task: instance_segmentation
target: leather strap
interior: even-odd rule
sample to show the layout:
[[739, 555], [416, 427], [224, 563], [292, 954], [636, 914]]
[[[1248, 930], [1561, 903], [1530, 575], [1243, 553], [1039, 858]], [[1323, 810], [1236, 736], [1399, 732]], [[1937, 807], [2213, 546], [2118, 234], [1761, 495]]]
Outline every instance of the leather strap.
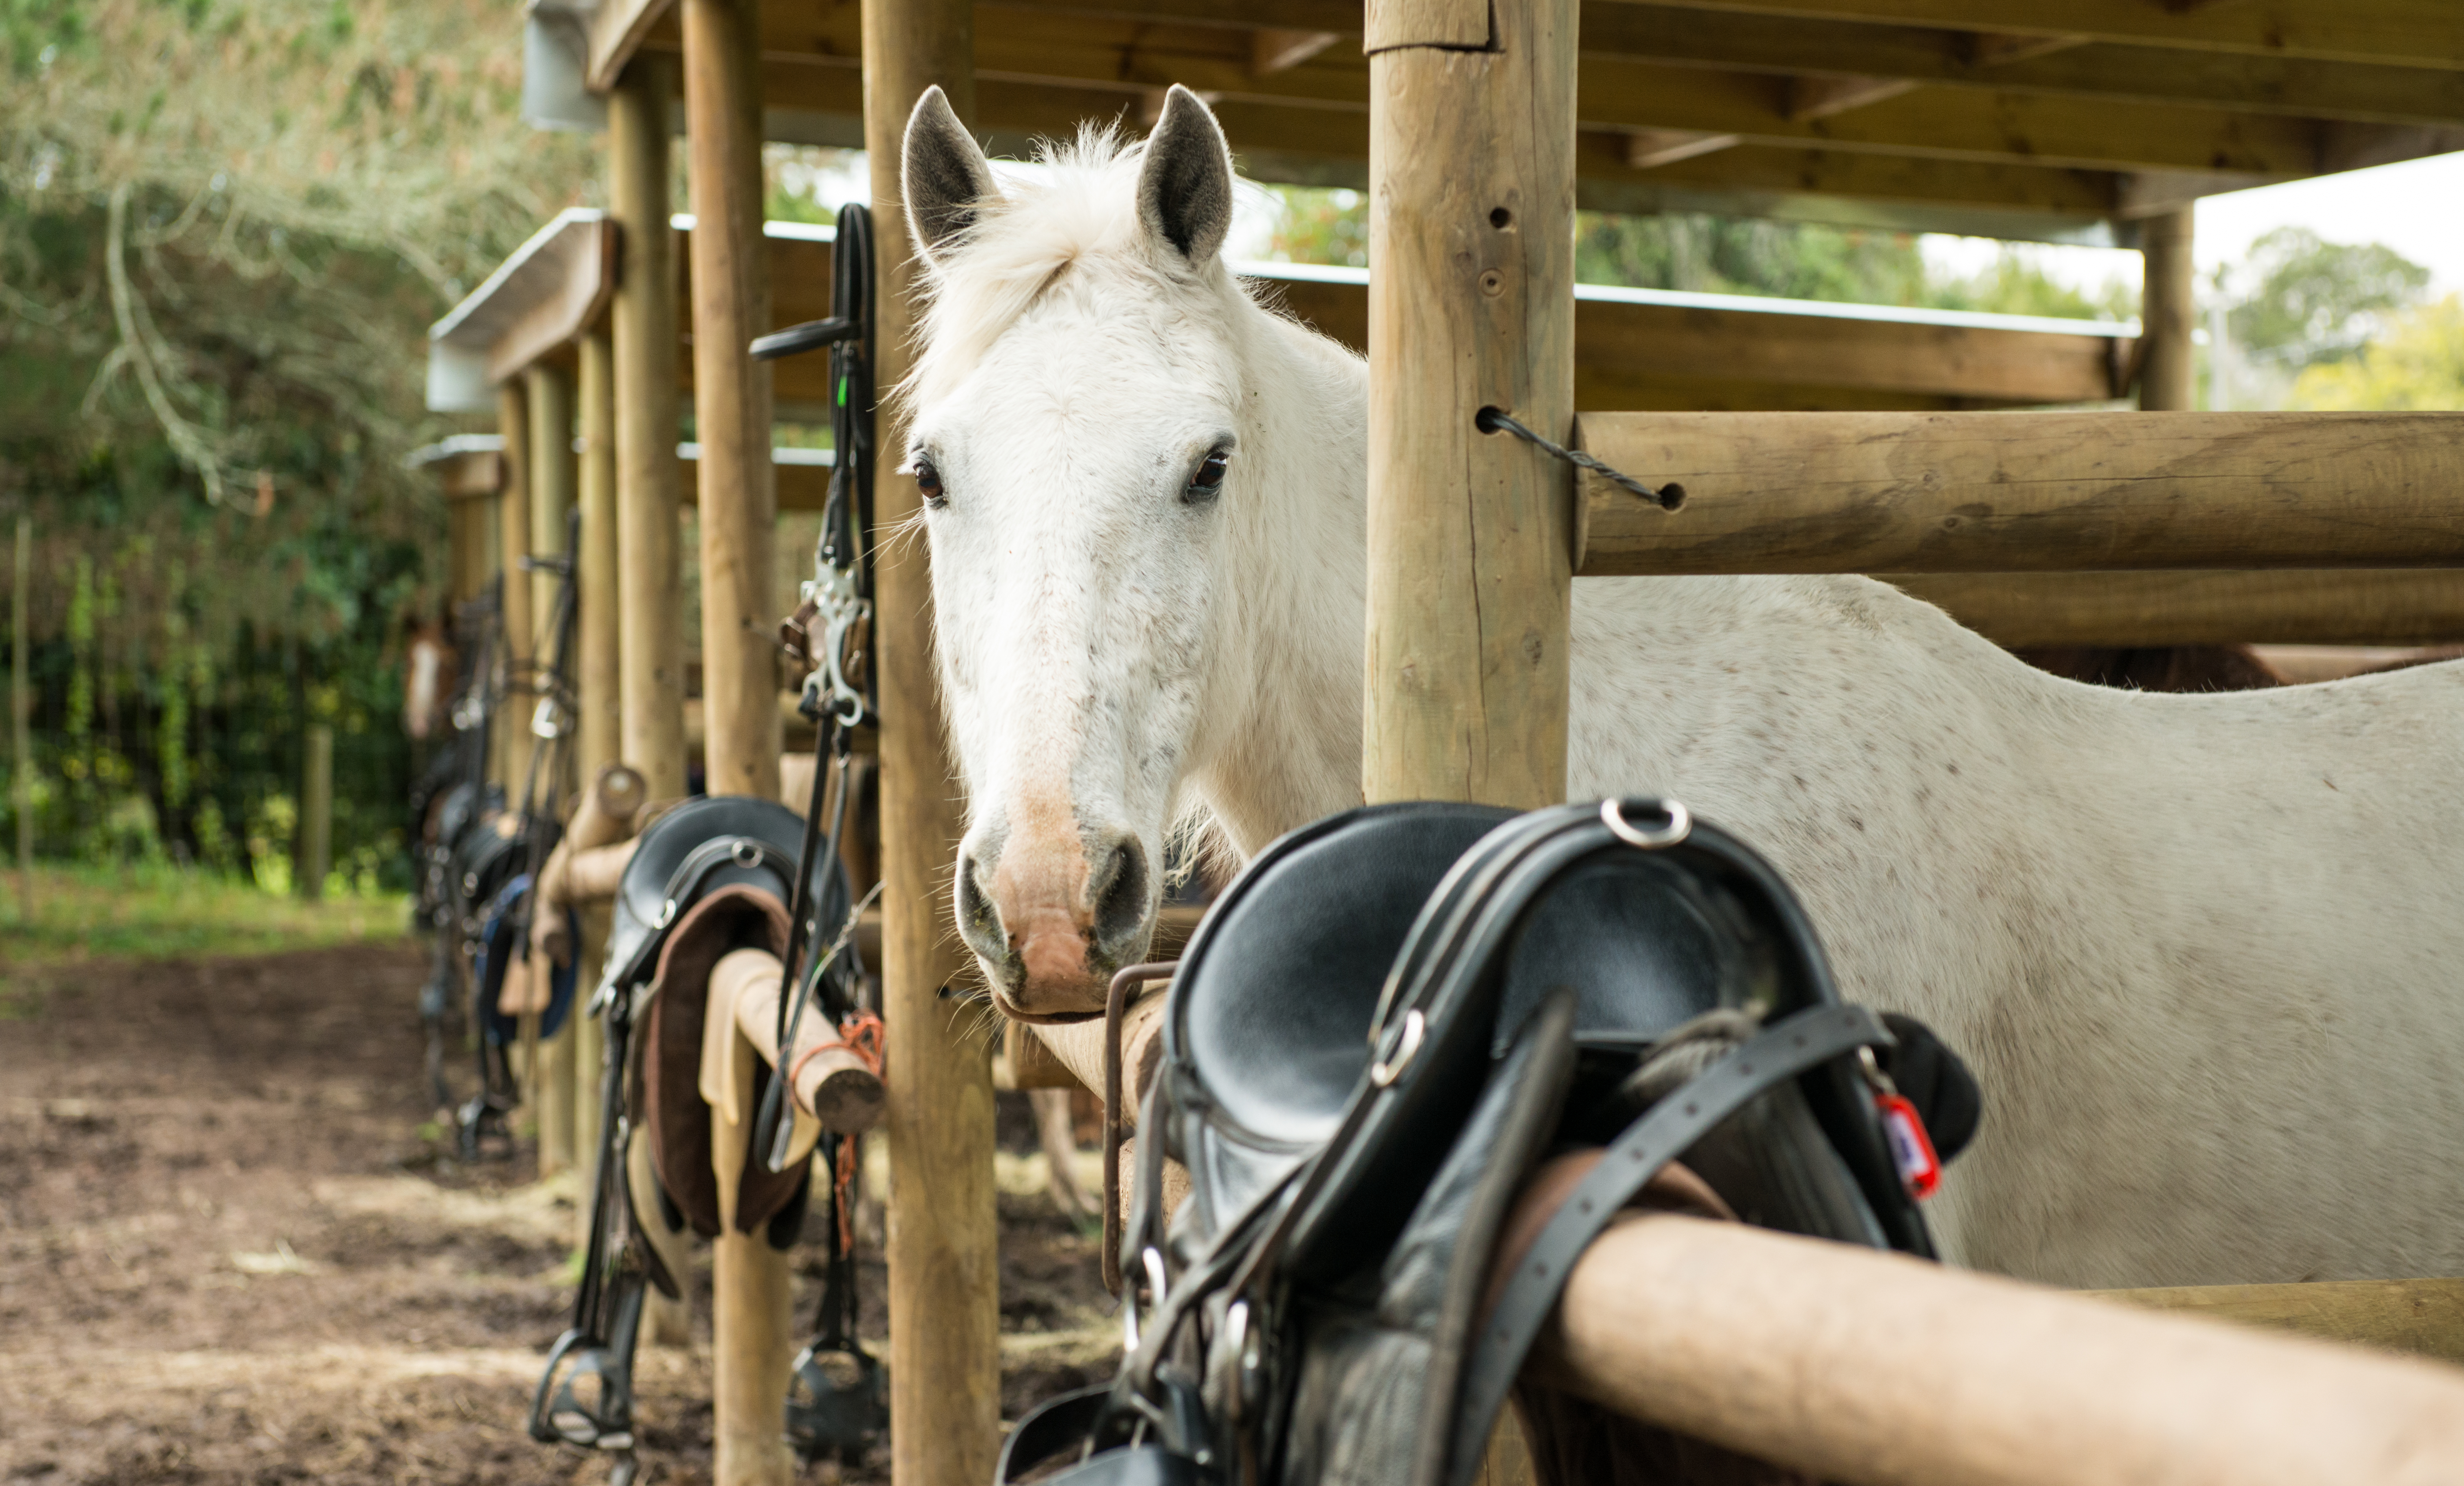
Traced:
[[1478, 1334], [1460, 1397], [1445, 1486], [1465, 1486], [1479, 1462], [1491, 1426], [1537, 1333], [1550, 1315], [1575, 1262], [1616, 1213], [1661, 1169], [1751, 1101], [1784, 1082], [1860, 1046], [1890, 1045], [1894, 1039], [1876, 1014], [1860, 1005], [1808, 1008], [1765, 1030], [1666, 1096], [1622, 1132], [1585, 1179], [1575, 1187], [1517, 1264]]

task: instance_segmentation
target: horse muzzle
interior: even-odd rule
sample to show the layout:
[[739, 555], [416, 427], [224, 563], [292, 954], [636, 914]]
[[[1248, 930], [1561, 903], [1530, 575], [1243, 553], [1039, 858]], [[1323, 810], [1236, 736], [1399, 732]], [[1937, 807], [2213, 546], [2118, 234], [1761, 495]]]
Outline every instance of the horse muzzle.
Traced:
[[983, 964], [996, 1005], [1015, 1020], [1050, 1023], [1080, 1020], [1102, 1014], [1111, 973], [1142, 957], [1153, 932], [1153, 874], [1138, 838], [1127, 833], [1089, 833], [1092, 841], [1033, 842], [1013, 837], [1003, 844], [997, 863], [961, 853], [955, 902], [961, 934]]

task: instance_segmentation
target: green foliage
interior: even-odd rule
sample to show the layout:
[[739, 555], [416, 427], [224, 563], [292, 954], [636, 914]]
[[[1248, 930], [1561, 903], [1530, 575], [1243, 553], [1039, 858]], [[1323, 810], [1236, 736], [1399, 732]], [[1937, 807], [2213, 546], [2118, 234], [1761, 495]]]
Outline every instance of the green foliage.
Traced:
[[2349, 359], [2312, 365], [2303, 371], [2292, 388], [2289, 406], [2321, 410], [2380, 410], [2402, 411], [2464, 410], [2464, 296], [2451, 296], [2396, 314], [2387, 320], [2383, 335]]
[[1575, 261], [1577, 281], [1635, 287], [1889, 305], [1920, 303], [1925, 287], [1925, 262], [1912, 235], [1847, 230], [1823, 226], [1673, 213], [1646, 217], [1577, 213]]
[[1272, 257], [1291, 262], [1364, 267], [1368, 264], [1368, 229], [1366, 198], [1350, 189], [1322, 189], [1287, 186], [1268, 186], [1264, 188], [1278, 199], [1278, 221], [1269, 251]]
[[[412, 757], [400, 727], [399, 623], [438, 606], [443, 513], [429, 480], [403, 466], [408, 450], [447, 430], [423, 408], [424, 328], [557, 208], [586, 200], [598, 178], [594, 141], [534, 131], [517, 119], [521, 10], [494, 0], [0, 0], [0, 517], [30, 513], [38, 540], [31, 606], [38, 850], [51, 859], [200, 864], [276, 887], [289, 880], [303, 728], [313, 715], [336, 726], [334, 853], [345, 879], [404, 881], [401, 819]], [[14, 824], [0, 795], [0, 841]]]
[[407, 896], [336, 879], [325, 902], [308, 904], [224, 878], [164, 864], [124, 866], [43, 867], [36, 872], [35, 919], [25, 923], [13, 872], [0, 896], [0, 926], [7, 928], [6, 962], [0, 972], [0, 1021], [38, 1014], [42, 971], [100, 956], [141, 958], [250, 953], [395, 938], [403, 933], [409, 918]]
[[2255, 242], [2243, 271], [2256, 281], [2251, 293], [2227, 312], [2227, 332], [2243, 354], [2294, 369], [2352, 358], [2368, 342], [2384, 316], [2417, 302], [2430, 280], [2430, 271], [2380, 244], [2345, 245], [2327, 242], [2306, 228], [2280, 228]]
[[[1683, 212], [1639, 216], [1584, 212], [1576, 214], [1575, 273], [1578, 282], [1639, 288], [2090, 319], [2125, 319], [2136, 314], [2136, 293], [2123, 285], [2092, 295], [2057, 282], [2023, 249], [2005, 248], [1993, 267], [1969, 277], [1947, 277], [1930, 271], [1914, 235]], [[1270, 252], [1291, 262], [1366, 266], [1368, 258], [1367, 203], [1357, 191], [1269, 186], [1279, 208]]]

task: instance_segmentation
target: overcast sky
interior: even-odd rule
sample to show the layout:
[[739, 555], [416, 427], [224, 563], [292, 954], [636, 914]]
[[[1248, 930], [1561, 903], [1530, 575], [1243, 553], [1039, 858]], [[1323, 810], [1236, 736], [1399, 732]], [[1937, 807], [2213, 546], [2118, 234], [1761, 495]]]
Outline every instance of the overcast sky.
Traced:
[[[2328, 241], [2348, 244], [2382, 243], [2433, 271], [2432, 294], [2464, 293], [2464, 152], [2205, 198], [2197, 205], [2195, 253], [2203, 274], [2225, 263], [2239, 262], [2256, 238], [2278, 227], [2306, 226]], [[2030, 246], [2020, 250], [2058, 280], [2086, 286], [2116, 278], [2137, 281], [2143, 265], [2135, 251]], [[1992, 263], [2001, 246], [1988, 240], [1929, 236], [1922, 240], [1928, 259], [1955, 272], [1971, 273]]]

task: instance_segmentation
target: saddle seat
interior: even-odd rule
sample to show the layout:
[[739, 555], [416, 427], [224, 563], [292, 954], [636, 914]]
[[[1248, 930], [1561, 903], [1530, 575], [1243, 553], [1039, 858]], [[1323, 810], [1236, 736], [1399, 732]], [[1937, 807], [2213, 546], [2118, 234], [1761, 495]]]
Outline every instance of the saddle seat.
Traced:
[[[1525, 1353], [1581, 1248], [1656, 1173], [1687, 1170], [1740, 1217], [1773, 1228], [1930, 1257], [1932, 1246], [1882, 1115], [1890, 1056], [1923, 1049], [1933, 1084], [1973, 1094], [1957, 1060], [1915, 1025], [1840, 1003], [1813, 927], [1781, 878], [1748, 846], [1670, 802], [1612, 800], [1528, 813], [1443, 802], [1364, 807], [1303, 828], [1263, 851], [1200, 924], [1169, 989], [1120, 1263], [1132, 1279], [1133, 1346], [1114, 1384], [1056, 1400], [1014, 1431], [1001, 1468], [1005, 1486], [1079, 1449], [1073, 1483], [1250, 1479], [1270, 1486], [1466, 1486]], [[1601, 1149], [1510, 1274], [1491, 1274], [1507, 1215], [1527, 1179], [1553, 1154]], [[1187, 1168], [1190, 1194], [1166, 1225], [1160, 1178], [1168, 1154]]]

